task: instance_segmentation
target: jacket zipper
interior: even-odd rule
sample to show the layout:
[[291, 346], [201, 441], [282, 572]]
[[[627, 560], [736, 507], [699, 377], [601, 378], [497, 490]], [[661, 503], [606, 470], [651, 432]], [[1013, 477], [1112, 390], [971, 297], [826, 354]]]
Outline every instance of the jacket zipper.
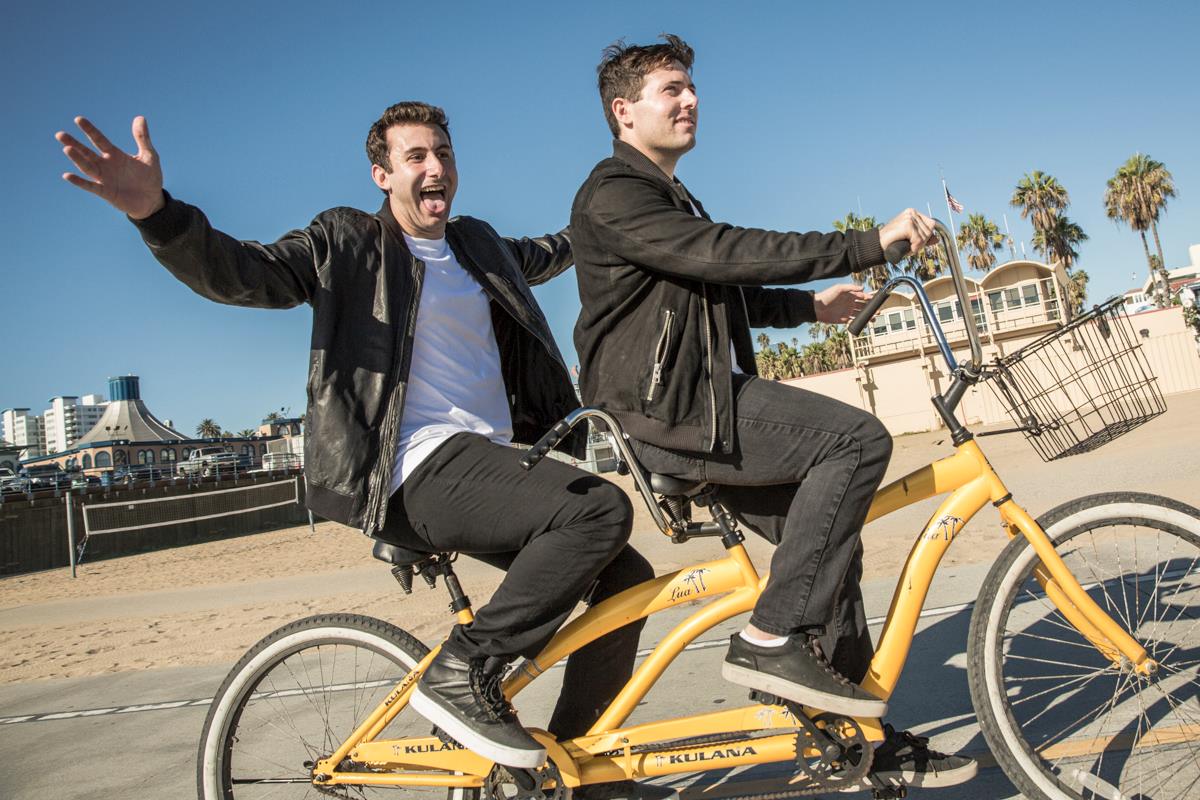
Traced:
[[385, 523], [387, 499], [384, 482], [390, 479], [394, 465], [396, 440], [406, 389], [405, 382], [399, 377], [405, 368], [407, 358], [411, 356], [411, 343], [414, 337], [423, 280], [423, 263], [414, 258], [411, 266], [414, 288], [408, 310], [408, 316], [398, 351], [393, 364], [393, 375], [397, 376], [389, 402], [388, 410], [380, 430], [381, 453], [370, 475], [367, 500], [368, 512], [365, 528], [369, 535], [373, 535]]
[[702, 283], [702, 305], [705, 331], [707, 376], [706, 376], [709, 392], [712, 426], [709, 447], [710, 452], [715, 450], [717, 437], [716, 399], [713, 381], [713, 362], [712, 355], [713, 345], [706, 283]]
[[663, 383], [661, 375], [667, 353], [675, 313], [669, 309], [664, 309], [664, 322], [663, 329], [655, 349], [650, 386], [646, 398], [647, 402], [653, 400], [657, 387]]

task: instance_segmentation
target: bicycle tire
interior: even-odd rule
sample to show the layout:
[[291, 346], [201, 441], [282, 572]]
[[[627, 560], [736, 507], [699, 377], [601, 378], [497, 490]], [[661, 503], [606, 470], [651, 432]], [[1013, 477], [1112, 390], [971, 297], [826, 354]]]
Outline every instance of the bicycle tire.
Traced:
[[[381, 620], [350, 613], [312, 616], [283, 626], [254, 645], [231, 670], [213, 700], [201, 736], [197, 764], [197, 788], [199, 800], [247, 800], [257, 797], [400, 797], [402, 792], [414, 797], [453, 797], [456, 790], [357, 786], [317, 788], [311, 782], [310, 763], [329, 755], [428, 652], [428, 648], [402, 629]], [[383, 736], [429, 735], [429, 723], [412, 711], [404, 710], [385, 730]], [[296, 789], [287, 795], [288, 784]]]
[[1200, 784], [1200, 738], [1197, 666], [1200, 656], [1200, 510], [1164, 497], [1140, 493], [1109, 493], [1084, 497], [1057, 507], [1037, 520], [1087, 592], [1138, 640], [1161, 665], [1157, 673], [1144, 680], [1125, 667], [1113, 665], [1080, 635], [1042, 594], [1032, 571], [1038, 560], [1024, 536], [1012, 540], [988, 573], [972, 616], [968, 648], [968, 674], [971, 697], [984, 735], [1000, 767], [1025, 796], [1055, 800], [1125, 797], [1164, 798], [1194, 797]]

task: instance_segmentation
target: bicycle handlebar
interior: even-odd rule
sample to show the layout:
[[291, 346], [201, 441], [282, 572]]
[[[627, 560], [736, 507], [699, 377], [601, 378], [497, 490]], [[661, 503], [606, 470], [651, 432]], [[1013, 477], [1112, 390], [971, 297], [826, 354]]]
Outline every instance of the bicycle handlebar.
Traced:
[[[977, 374], [982, 364], [982, 349], [970, 305], [970, 300], [952, 234], [946, 226], [938, 220], [934, 220], [935, 233], [948, 256], [950, 270], [958, 300], [963, 311], [963, 321], [971, 351], [972, 359], [966, 369]], [[894, 288], [901, 283], [911, 284], [921, 300], [922, 309], [947, 362], [952, 370], [957, 368], [957, 364], [951, 353], [941, 326], [928, 301], [920, 282], [907, 276], [899, 276], [874, 293], [870, 301], [848, 325], [850, 335], [859, 336]], [[906, 239], [891, 243], [885, 252], [885, 259], [894, 266], [910, 252], [910, 244]]]

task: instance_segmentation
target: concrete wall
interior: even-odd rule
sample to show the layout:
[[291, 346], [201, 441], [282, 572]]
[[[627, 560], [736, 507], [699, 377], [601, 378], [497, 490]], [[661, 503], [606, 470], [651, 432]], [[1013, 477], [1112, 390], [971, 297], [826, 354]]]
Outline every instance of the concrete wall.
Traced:
[[[826, 395], [871, 412], [894, 434], [934, 430], [942, 425], [929, 399], [947, 388], [949, 378], [939, 353], [921, 354], [913, 353], [907, 358], [858, 365], [854, 368], [784, 381], [789, 384]], [[1183, 321], [1182, 309], [1175, 307], [1132, 315], [1129, 319], [1161, 393], [1167, 395], [1200, 389], [1200, 355], [1196, 340]], [[980, 385], [968, 391], [959, 409], [959, 417], [969, 425], [1010, 424], [1008, 414], [990, 386]], [[1013, 352], [1044, 334], [1047, 328], [1042, 326], [1029, 335], [1002, 339], [982, 347], [985, 362]], [[961, 363], [969, 359], [969, 349], [956, 347], [953, 354]]]

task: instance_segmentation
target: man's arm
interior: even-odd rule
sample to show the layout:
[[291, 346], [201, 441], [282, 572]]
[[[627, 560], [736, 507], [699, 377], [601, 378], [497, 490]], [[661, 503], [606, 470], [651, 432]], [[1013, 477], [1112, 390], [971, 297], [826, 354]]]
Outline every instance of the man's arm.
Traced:
[[238, 241], [214, 229], [200, 210], [173, 199], [165, 192], [158, 155], [152, 144], [144, 116], [133, 120], [132, 133], [139, 150], [133, 156], [122, 151], [88, 120], [78, 116], [75, 122], [95, 147], [95, 151], [62, 130], [55, 135], [64, 152], [85, 177], [64, 172], [64, 180], [95, 195], [126, 214], [138, 228], [155, 257], [184, 283], [201, 295], [222, 303], [266, 307], [289, 307], [311, 300], [317, 288], [317, 271], [327, 258], [329, 237], [321, 224], [315, 222], [303, 231], [294, 231], [272, 245]]
[[757, 328], [790, 328], [816, 321], [834, 324], [845, 323], [852, 319], [866, 304], [871, 296], [855, 284], [838, 284], [817, 292], [793, 289], [771, 289], [756, 287], [742, 287], [750, 326]]
[[521, 265], [524, 277], [530, 285], [538, 285], [555, 277], [571, 267], [574, 263], [569, 236], [569, 228], [565, 228], [556, 234], [549, 234], [534, 238], [504, 238], [505, 242]]
[[884, 261], [878, 232], [784, 233], [709, 221], [676, 207], [659, 182], [650, 176], [624, 174], [605, 178], [596, 187], [585, 208], [586, 219], [601, 247], [626, 261], [665, 274], [694, 280], [747, 286], [800, 283], [843, 275]]

